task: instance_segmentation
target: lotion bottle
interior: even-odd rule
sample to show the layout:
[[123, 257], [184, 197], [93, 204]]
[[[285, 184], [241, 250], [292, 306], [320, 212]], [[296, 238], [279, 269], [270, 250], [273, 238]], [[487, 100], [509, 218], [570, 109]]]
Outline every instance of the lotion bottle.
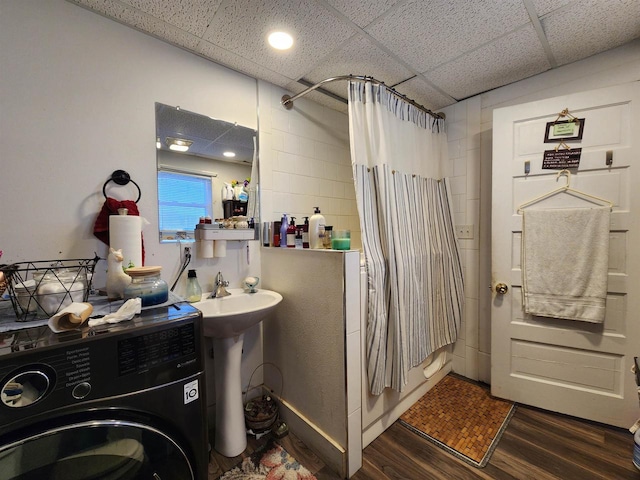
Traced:
[[325, 223], [325, 219], [320, 210], [319, 207], [314, 207], [314, 213], [309, 220], [309, 236], [310, 248], [315, 249], [320, 249], [324, 248], [320, 236], [321, 231], [324, 231]]
[[197, 279], [196, 270], [189, 270], [188, 275], [186, 289], [186, 293], [187, 301], [192, 303], [197, 302], [201, 300], [202, 292], [201, 288]]
[[295, 217], [291, 217], [290, 219], [290, 223], [287, 229], [286, 237], [287, 239], [287, 247], [290, 248], [295, 248], [296, 227], [295, 224]]

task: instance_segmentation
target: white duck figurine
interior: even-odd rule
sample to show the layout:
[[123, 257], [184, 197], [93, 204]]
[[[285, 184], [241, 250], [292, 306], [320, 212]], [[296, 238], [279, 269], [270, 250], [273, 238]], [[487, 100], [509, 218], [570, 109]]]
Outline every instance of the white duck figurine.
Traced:
[[131, 282], [131, 277], [125, 273], [122, 267], [123, 257], [121, 249], [115, 250], [114, 248], [110, 248], [110, 252], [108, 256], [108, 264], [106, 286], [108, 300], [124, 299], [124, 290]]

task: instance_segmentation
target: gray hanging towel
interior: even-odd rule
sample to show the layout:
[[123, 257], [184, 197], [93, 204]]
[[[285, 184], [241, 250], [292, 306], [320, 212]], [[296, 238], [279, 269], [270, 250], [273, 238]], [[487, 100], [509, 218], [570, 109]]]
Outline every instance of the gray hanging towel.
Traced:
[[533, 315], [597, 323], [603, 323], [605, 316], [609, 247], [610, 207], [523, 210], [522, 256], [523, 300], [525, 312]]

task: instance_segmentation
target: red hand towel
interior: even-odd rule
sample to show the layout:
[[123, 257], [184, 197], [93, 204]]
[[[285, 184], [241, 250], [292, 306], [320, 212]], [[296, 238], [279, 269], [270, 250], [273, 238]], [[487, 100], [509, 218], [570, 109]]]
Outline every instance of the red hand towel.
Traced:
[[[95, 221], [93, 232], [96, 237], [107, 245], [109, 246], [109, 215], [118, 215], [118, 208], [128, 208], [128, 215], [132, 215], [139, 216], [137, 205], [133, 200], [124, 200], [120, 201], [110, 197], [107, 197], [105, 202]], [[143, 265], [144, 265], [145, 256], [144, 241], [141, 234], [142, 250], [142, 255]]]

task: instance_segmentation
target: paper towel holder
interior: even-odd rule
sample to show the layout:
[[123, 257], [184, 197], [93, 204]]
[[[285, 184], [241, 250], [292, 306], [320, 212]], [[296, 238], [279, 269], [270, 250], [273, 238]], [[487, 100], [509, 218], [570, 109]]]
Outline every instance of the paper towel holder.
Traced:
[[117, 184], [122, 186], [126, 185], [130, 182], [134, 184], [138, 191], [138, 197], [135, 201], [137, 204], [141, 197], [141, 190], [139, 186], [136, 182], [132, 180], [128, 172], [121, 170], [115, 170], [112, 174], [110, 178], [104, 184], [102, 189], [104, 197], [107, 198], [106, 189], [107, 184], [111, 181], [115, 182]]

